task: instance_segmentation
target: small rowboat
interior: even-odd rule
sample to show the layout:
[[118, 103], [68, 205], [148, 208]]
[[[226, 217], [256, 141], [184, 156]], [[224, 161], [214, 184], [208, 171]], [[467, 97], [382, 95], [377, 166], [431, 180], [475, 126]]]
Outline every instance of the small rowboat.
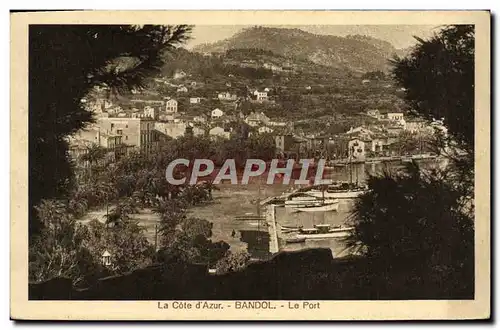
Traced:
[[293, 238], [289, 238], [285, 239], [285, 242], [288, 244], [302, 243], [306, 241], [306, 238], [304, 237], [291, 237]]
[[334, 200], [332, 201], [325, 201], [322, 203], [315, 205], [303, 207], [298, 207], [293, 209], [297, 212], [323, 212], [334, 211], [338, 211], [339, 205], [339, 204], [338, 200]]

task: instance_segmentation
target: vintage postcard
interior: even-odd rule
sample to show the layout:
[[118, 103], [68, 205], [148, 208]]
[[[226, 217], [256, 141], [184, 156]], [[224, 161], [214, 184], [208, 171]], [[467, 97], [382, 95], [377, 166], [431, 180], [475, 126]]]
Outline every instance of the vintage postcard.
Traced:
[[182, 11], [11, 12], [11, 318], [18, 320], [383, 320], [484, 319], [490, 317], [490, 13], [486, 11]]

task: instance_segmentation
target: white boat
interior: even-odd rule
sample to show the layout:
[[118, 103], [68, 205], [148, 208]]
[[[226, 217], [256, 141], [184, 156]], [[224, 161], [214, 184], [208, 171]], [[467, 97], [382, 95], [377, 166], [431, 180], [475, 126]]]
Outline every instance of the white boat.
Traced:
[[287, 238], [286, 237], [285, 242], [289, 244], [301, 243], [305, 242], [306, 238], [302, 237], [303, 238], [295, 237], [289, 237], [291, 238]]
[[344, 231], [340, 232], [323, 233], [309, 234], [297, 234], [296, 237], [298, 239], [305, 238], [303, 239], [310, 240], [319, 239], [340, 238], [345, 237], [349, 235], [350, 231]]
[[352, 227], [345, 227], [341, 226], [336, 228], [331, 228], [331, 225], [327, 224], [321, 224], [319, 225], [315, 225], [315, 228], [303, 229], [299, 230], [299, 233], [295, 237], [298, 239], [323, 239], [344, 237], [348, 236], [354, 228]]
[[350, 190], [346, 190], [328, 191], [324, 192], [317, 190], [312, 190], [305, 192], [307, 194], [314, 197], [318, 198], [322, 198], [323, 195], [325, 199], [343, 199], [356, 198], [366, 192], [366, 190], [364, 189], [357, 189], [353, 190], [349, 189]]
[[303, 207], [311, 205], [313, 205], [316, 203], [322, 203], [320, 202], [322, 201], [315, 197], [311, 196], [296, 196], [298, 197], [294, 197], [289, 200], [285, 201], [285, 207]]
[[298, 212], [321, 212], [338, 211], [339, 205], [339, 201], [337, 200], [323, 200], [325, 201], [321, 201], [316, 205], [301, 207], [294, 207], [294, 210]]
[[317, 207], [321, 206], [325, 204], [330, 204], [338, 201], [336, 200], [325, 200], [325, 202], [322, 201], [315, 198], [314, 200], [306, 201], [295, 201], [291, 203], [285, 203], [285, 207], [288, 208], [292, 208], [311, 207]]

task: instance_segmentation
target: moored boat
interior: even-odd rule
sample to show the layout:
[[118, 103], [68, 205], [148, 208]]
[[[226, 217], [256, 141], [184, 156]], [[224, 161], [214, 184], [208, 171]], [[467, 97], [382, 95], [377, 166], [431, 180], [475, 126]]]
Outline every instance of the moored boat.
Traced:
[[310, 206], [298, 207], [294, 207], [294, 210], [300, 212], [321, 212], [338, 211], [339, 205], [339, 201], [337, 200], [323, 200], [325, 201], [321, 201], [317, 204], [315, 204]]
[[350, 234], [354, 228], [352, 227], [348, 227], [340, 226], [332, 228], [330, 224], [322, 224], [318, 225], [315, 225], [315, 228], [312, 228], [299, 230], [299, 232], [296, 236], [297, 238], [312, 239], [323, 239], [344, 237]]
[[293, 197], [289, 200], [285, 201], [285, 207], [303, 207], [316, 204], [321, 202], [319, 199], [313, 196], [296, 196], [298, 197]]
[[342, 190], [338, 189], [340, 190], [329, 190], [323, 193], [322, 191], [316, 190], [311, 190], [307, 192], [306, 193], [311, 196], [315, 197], [320, 198], [324, 195], [325, 199], [343, 199], [356, 198], [366, 192], [366, 190], [364, 189], [350, 189]]
[[337, 232], [322, 233], [306, 234], [297, 234], [297, 238], [303, 238], [307, 240], [321, 239], [340, 238], [345, 237], [349, 235], [349, 231], [341, 231]]
[[286, 238], [285, 241], [287, 244], [291, 244], [302, 243], [306, 241], [306, 238], [304, 237], [289, 237], [291, 238]]

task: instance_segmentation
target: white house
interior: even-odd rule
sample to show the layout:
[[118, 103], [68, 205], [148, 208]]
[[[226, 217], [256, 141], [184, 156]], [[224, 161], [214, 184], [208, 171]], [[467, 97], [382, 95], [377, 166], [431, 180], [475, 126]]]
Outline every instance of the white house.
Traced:
[[211, 118], [214, 119], [222, 117], [224, 114], [225, 113], [221, 110], [217, 108], [211, 111]]
[[180, 79], [186, 77], [187, 74], [183, 71], [176, 71], [174, 74], [173, 78], [176, 79]]
[[353, 135], [360, 135], [369, 136], [373, 135], [373, 132], [367, 128], [366, 128], [363, 126], [359, 126], [355, 128], [351, 127], [346, 133], [346, 134]]
[[394, 112], [392, 113], [387, 113], [387, 119], [391, 120], [392, 121], [400, 121], [404, 119], [404, 114], [400, 112]]
[[106, 110], [107, 113], [111, 115], [112, 114], [116, 114], [121, 112], [124, 110], [119, 106], [115, 106], [117, 107], [110, 108]]
[[381, 119], [383, 117], [379, 110], [377, 109], [370, 109], [372, 110], [368, 110], [366, 114], [371, 117], [378, 119]]
[[266, 88], [268, 87], [264, 88], [264, 92], [270, 92], [270, 88]]
[[199, 97], [191, 97], [189, 100], [191, 105], [192, 104], [197, 104], [201, 103], [201, 100], [203, 100]]
[[195, 116], [193, 117], [193, 121], [196, 123], [205, 123], [207, 120], [205, 116], [206, 115], [202, 115], [200, 116]]
[[373, 139], [371, 142], [371, 148], [370, 148], [372, 152], [379, 152], [383, 151], [384, 147], [385, 146], [387, 145], [385, 141], [381, 139]]
[[287, 123], [285, 122], [269, 121], [267, 124], [267, 125], [272, 126], [279, 127], [283, 127], [287, 126]]
[[230, 137], [230, 131], [231, 130], [222, 128], [222, 127], [217, 126], [209, 130], [209, 135], [213, 137], [222, 137], [226, 139], [229, 139]]
[[265, 69], [269, 69], [273, 71], [279, 71], [283, 70], [277, 65], [270, 63], [264, 63], [263, 66]]
[[177, 92], [181, 92], [183, 93], [188, 92], [188, 91], [187, 87], [183, 86], [181, 86], [177, 88]]
[[348, 156], [354, 160], [363, 160], [365, 157], [365, 142], [361, 140], [356, 138], [357, 139], [353, 139], [348, 142]]
[[370, 81], [371, 80], [365, 79], [363, 80], [362, 81], [363, 86], [364, 85], [370, 83]]
[[256, 98], [257, 101], [266, 101], [268, 100], [268, 96], [267, 92], [263, 91], [264, 92], [260, 92], [257, 90], [255, 90], [254, 93], [253, 93]]
[[262, 112], [259, 113], [255, 112], [250, 113], [245, 119], [245, 121], [249, 126], [256, 127], [262, 124], [263, 124], [267, 125], [270, 121], [270, 119]]
[[174, 115], [175, 114], [161, 114], [159, 115], [159, 119], [160, 121], [169, 122], [173, 122], [175, 118]]
[[424, 130], [427, 126], [426, 124], [427, 124], [425, 120], [419, 119], [415, 119], [413, 120], [409, 120], [405, 121], [404, 130], [409, 131], [407, 132], [414, 133], [419, 132]]
[[154, 108], [150, 106], [145, 106], [144, 109], [144, 113], [143, 111], [144, 117], [149, 117], [153, 119], [157, 119], [158, 114], [157, 109]]
[[166, 102], [166, 107], [165, 109], [167, 113], [177, 113], [178, 109], [178, 103], [175, 99], [171, 99]]
[[274, 130], [266, 126], [262, 126], [258, 128], [258, 132], [261, 134], [266, 133], [272, 133], [273, 131]]
[[237, 99], [237, 95], [236, 94], [232, 94], [228, 92], [218, 93], [218, 99], [223, 100], [227, 100], [232, 101]]
[[186, 131], [187, 125], [187, 124], [183, 122], [178, 122], [173, 121], [169, 122], [156, 122], [154, 126], [155, 130], [156, 130], [168, 136], [173, 138], [177, 138], [184, 135]]

